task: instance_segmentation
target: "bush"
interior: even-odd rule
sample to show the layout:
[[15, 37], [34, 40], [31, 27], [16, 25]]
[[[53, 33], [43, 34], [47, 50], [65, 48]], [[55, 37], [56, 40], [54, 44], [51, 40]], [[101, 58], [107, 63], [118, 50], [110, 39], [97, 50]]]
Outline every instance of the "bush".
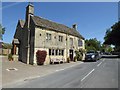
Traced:
[[12, 54], [9, 54], [8, 56], [8, 60], [11, 61], [13, 61], [13, 57]]
[[77, 61], [81, 61], [83, 57], [83, 55], [85, 52], [85, 50], [83, 49], [79, 49], [79, 51], [75, 51], [76, 57], [75, 55], [75, 60], [77, 57]]
[[80, 48], [82, 49], [79, 49], [80, 54], [83, 56], [83, 55], [86, 51], [87, 50]]
[[74, 57], [74, 62], [78, 61], [77, 60], [77, 56]]
[[48, 52], [44, 51], [38, 50], [36, 53], [37, 61], [38, 66], [39, 65], [43, 65], [45, 61], [47, 53]]
[[68, 56], [67, 61], [67, 63], [70, 63], [70, 58]]

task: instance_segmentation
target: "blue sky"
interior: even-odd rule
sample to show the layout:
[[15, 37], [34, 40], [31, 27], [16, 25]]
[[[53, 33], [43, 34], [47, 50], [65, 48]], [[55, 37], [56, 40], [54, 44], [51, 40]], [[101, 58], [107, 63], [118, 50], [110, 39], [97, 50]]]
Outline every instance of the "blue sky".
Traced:
[[[103, 38], [105, 34], [106, 29], [110, 28], [114, 23], [118, 21], [118, 3], [116, 2], [74, 2], [60, 2], [48, 2], [50, 3], [44, 2], [34, 2], [35, 14], [35, 15], [40, 16], [47, 19], [60, 23], [66, 25], [70, 27], [72, 27], [72, 24], [76, 23], [78, 26], [78, 30], [83, 37], [85, 37], [85, 39], [96, 38], [100, 41], [103, 42]], [[3, 37], [3, 41], [6, 42], [11, 43], [14, 35], [17, 23], [19, 19], [25, 19], [25, 13], [26, 7], [28, 3], [26, 2], [20, 2], [16, 3], [12, 2], [3, 2], [2, 5], [2, 24], [6, 29], [5, 35]]]

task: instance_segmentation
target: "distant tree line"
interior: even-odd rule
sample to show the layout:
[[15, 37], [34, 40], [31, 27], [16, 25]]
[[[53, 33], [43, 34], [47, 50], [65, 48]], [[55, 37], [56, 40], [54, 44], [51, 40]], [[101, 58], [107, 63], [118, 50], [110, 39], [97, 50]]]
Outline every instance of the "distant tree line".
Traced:
[[0, 25], [0, 40], [3, 40], [3, 35], [5, 32], [5, 27], [2, 27], [1, 23]]
[[85, 42], [85, 47], [87, 51], [93, 50], [96, 51], [106, 52], [110, 52], [114, 49], [110, 46], [112, 45], [107, 45], [103, 44], [98, 40], [96, 38], [92, 38], [90, 39], [86, 39]]
[[86, 39], [85, 42], [85, 47], [87, 51], [91, 50], [100, 51], [101, 49], [101, 42], [96, 39], [97, 38], [93, 38], [91, 39]]
[[[3, 27], [0, 23], [0, 40], [3, 40], [3, 36], [5, 33], [5, 27]], [[5, 49], [11, 49], [12, 48], [12, 44], [10, 43], [3, 43], [5, 42], [1, 43], [0, 44], [2, 44], [2, 48]]]
[[111, 28], [107, 30], [104, 38], [105, 42], [104, 40], [104, 44], [109, 45], [114, 45], [115, 46], [114, 50], [115, 48], [115, 51], [120, 52], [120, 21], [119, 21], [112, 26], [111, 27]]

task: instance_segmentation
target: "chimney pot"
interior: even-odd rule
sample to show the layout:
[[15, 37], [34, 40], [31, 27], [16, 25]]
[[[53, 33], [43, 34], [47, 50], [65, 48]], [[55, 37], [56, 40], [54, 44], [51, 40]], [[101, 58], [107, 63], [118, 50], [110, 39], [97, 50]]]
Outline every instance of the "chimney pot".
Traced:
[[73, 24], [72, 27], [73, 29], [77, 30], [77, 24]]

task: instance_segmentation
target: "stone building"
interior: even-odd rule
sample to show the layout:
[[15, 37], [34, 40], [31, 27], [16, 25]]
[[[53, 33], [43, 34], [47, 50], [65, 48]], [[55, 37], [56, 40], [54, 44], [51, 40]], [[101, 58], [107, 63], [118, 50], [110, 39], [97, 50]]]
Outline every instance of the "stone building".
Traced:
[[85, 49], [84, 44], [84, 39], [77, 30], [77, 26], [75, 23], [72, 27], [72, 28], [66, 26], [62, 24], [59, 24], [57, 23], [34, 15], [34, 6], [31, 4], [29, 4], [26, 8], [26, 16], [25, 21], [23, 20], [19, 20], [17, 25], [16, 30], [13, 41], [13, 54], [17, 54], [18, 55], [18, 59], [23, 62], [28, 64], [32, 64], [32, 65], [36, 64], [36, 54], [37, 50], [43, 50], [47, 51], [47, 56], [45, 62], [45, 64], [49, 64], [50, 62], [53, 58], [60, 59], [62, 58], [63, 59], [66, 61], [68, 57], [69, 57], [72, 62], [73, 59], [75, 54], [75, 50], [79, 50], [81, 48]]
[[0, 55], [2, 55], [2, 43], [3, 43], [0, 39]]

